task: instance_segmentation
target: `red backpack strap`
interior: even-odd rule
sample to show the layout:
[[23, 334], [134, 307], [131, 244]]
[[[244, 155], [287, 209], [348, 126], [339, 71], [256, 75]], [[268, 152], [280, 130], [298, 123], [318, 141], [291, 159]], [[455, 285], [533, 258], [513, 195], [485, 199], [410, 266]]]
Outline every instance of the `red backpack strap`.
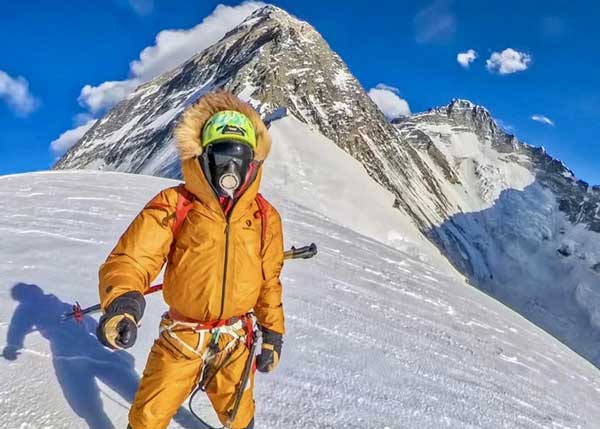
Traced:
[[268, 223], [268, 210], [269, 204], [265, 198], [259, 193], [256, 196], [255, 200], [258, 206], [258, 212], [260, 216], [261, 220], [261, 255], [264, 249], [266, 238], [267, 229]]
[[193, 206], [194, 196], [186, 189], [184, 185], [180, 185], [177, 189], [178, 194], [177, 205], [176, 203], [175, 221], [172, 227], [173, 236], [177, 233], [190, 210], [191, 210]]

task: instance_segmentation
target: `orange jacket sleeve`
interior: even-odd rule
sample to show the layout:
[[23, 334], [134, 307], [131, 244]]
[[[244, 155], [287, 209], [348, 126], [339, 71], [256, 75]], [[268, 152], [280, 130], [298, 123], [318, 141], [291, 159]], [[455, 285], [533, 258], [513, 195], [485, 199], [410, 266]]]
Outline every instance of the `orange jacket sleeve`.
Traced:
[[99, 270], [99, 289], [101, 306], [104, 311], [116, 297], [128, 292], [137, 291], [143, 294], [150, 286], [151, 282], [158, 276], [167, 258], [173, 238], [171, 221], [175, 208], [177, 195], [170, 188], [163, 191], [151, 200], [132, 222]]
[[282, 225], [280, 216], [274, 208], [269, 207], [268, 218], [268, 223], [264, 245], [263, 260], [262, 264], [263, 268], [263, 282], [258, 301], [255, 307], [255, 311], [260, 325], [266, 328], [284, 335], [285, 331], [284, 316], [282, 302], [282, 288], [280, 280], [280, 276], [284, 260], [283, 238]]

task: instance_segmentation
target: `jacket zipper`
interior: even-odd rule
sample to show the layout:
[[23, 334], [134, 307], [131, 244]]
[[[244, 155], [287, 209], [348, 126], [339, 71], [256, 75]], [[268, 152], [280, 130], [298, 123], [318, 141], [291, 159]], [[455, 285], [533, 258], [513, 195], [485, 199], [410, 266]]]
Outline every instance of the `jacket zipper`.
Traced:
[[226, 220], [225, 235], [225, 253], [224, 260], [223, 279], [222, 286], [221, 307], [219, 317], [216, 319], [221, 320], [224, 310], [225, 296], [227, 276], [228, 257], [229, 241], [229, 226], [230, 228], [229, 220], [228, 216]]
[[[224, 310], [225, 297], [227, 274], [228, 259], [229, 239], [230, 217], [238, 201], [239, 200], [234, 198], [231, 202], [228, 213], [224, 213], [226, 222], [225, 233], [225, 253], [224, 262], [223, 279], [222, 286], [221, 307], [219, 316], [217, 320], [221, 320]], [[248, 184], [247, 186], [254, 181], [255, 176]]]
[[222, 288], [221, 307], [219, 316], [217, 320], [221, 320], [224, 310], [225, 296], [227, 276], [228, 259], [229, 243], [229, 237], [230, 223], [231, 215], [238, 201], [235, 199], [231, 201], [231, 207], [230, 205], [229, 210], [225, 215], [226, 226], [225, 229], [225, 253], [224, 262], [223, 279]]

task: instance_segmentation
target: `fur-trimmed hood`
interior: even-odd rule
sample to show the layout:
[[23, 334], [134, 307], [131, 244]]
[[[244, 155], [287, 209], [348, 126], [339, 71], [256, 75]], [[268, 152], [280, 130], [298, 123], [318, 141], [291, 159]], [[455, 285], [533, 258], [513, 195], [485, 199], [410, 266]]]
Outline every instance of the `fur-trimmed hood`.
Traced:
[[271, 139], [265, 125], [256, 111], [249, 104], [245, 103], [231, 93], [220, 90], [204, 96], [185, 111], [175, 131], [177, 148], [180, 156], [182, 172], [186, 188], [196, 196], [202, 203], [223, 217], [223, 212], [217, 199], [201, 168], [197, 157], [202, 154], [201, 134], [205, 123], [217, 112], [227, 110], [236, 110], [247, 116], [253, 124], [256, 136], [257, 146], [254, 152], [254, 158], [258, 165], [258, 169], [254, 180], [244, 192], [234, 207], [230, 217], [234, 218], [242, 213], [247, 207], [253, 203], [260, 186], [262, 175], [262, 163], [268, 155], [271, 147]]
[[264, 161], [268, 155], [271, 147], [271, 139], [264, 123], [254, 108], [241, 100], [233, 94], [224, 90], [220, 90], [205, 95], [185, 111], [181, 120], [175, 130], [177, 148], [182, 162], [200, 155], [203, 150], [201, 139], [202, 130], [207, 121], [216, 113], [227, 110], [235, 110], [249, 118], [254, 127], [256, 136], [257, 146], [254, 159], [258, 161]]

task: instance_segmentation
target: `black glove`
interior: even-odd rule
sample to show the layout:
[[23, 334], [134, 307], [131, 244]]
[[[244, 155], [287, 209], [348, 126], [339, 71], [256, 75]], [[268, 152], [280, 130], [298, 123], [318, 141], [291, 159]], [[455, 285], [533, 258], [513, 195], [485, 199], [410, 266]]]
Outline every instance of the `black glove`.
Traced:
[[282, 334], [269, 330], [261, 326], [262, 336], [262, 348], [261, 352], [257, 357], [257, 370], [264, 373], [272, 372], [278, 365], [281, 354], [283, 339]]
[[97, 329], [97, 337], [102, 344], [113, 349], [125, 349], [133, 346], [137, 337], [137, 324], [143, 315], [145, 307], [145, 300], [142, 294], [138, 292], [128, 292], [114, 299], [107, 309], [105, 313], [100, 319]]

